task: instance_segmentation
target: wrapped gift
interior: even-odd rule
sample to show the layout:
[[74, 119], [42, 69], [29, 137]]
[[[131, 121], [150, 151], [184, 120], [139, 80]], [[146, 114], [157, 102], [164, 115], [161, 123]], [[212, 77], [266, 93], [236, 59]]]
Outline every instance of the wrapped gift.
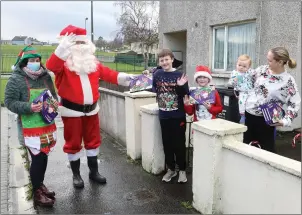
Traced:
[[130, 83], [130, 92], [136, 92], [145, 90], [153, 88], [152, 87], [152, 76], [143, 75], [139, 75], [132, 79]]
[[263, 113], [264, 118], [266, 123], [269, 125], [271, 125], [277, 123], [281, 120], [282, 120], [285, 115], [285, 111], [282, 108], [278, 103], [267, 103], [260, 106], [261, 110]]
[[190, 103], [195, 104], [203, 104], [205, 102], [209, 102], [207, 103], [214, 104], [215, 102], [215, 90], [214, 90], [210, 87], [205, 87], [201, 88], [197, 88], [192, 90], [190, 90], [189, 97]]
[[50, 91], [48, 90], [44, 90], [37, 98], [33, 100], [33, 103], [38, 104], [42, 104], [42, 108], [41, 113], [42, 117], [46, 123], [50, 123], [54, 121], [54, 120], [58, 114], [58, 104], [56, 100], [53, 97]]

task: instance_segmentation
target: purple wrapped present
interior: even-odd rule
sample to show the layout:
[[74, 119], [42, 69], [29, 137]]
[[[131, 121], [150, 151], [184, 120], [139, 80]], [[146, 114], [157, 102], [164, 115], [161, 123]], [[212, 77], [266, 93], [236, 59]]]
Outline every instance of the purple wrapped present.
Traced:
[[42, 108], [41, 113], [42, 117], [46, 123], [50, 124], [50, 123], [54, 121], [54, 120], [58, 114], [58, 103], [53, 97], [50, 91], [48, 90], [44, 90], [37, 98], [33, 100], [33, 103], [37, 104], [40, 103], [42, 104]]
[[268, 103], [261, 105], [260, 108], [263, 113], [263, 114], [265, 121], [268, 125], [272, 125], [273, 124], [278, 123], [278, 121], [282, 120], [285, 115], [285, 111], [282, 108], [278, 103]]
[[142, 91], [153, 88], [152, 87], [152, 78], [151, 76], [143, 75], [139, 75], [132, 79], [130, 83], [130, 91], [131, 93], [141, 91]]
[[203, 104], [203, 102], [207, 102], [211, 104], [214, 104], [215, 102], [215, 90], [214, 90], [210, 87], [205, 87], [201, 88], [197, 88], [193, 90], [190, 90], [189, 97], [190, 103], [195, 104]]

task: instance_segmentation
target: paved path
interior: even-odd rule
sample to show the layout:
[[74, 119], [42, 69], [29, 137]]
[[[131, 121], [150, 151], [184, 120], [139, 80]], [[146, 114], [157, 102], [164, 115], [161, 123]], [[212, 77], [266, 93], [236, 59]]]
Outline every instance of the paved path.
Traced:
[[[67, 166], [67, 158], [62, 149], [64, 141], [62, 123], [57, 122], [58, 130], [58, 142], [54, 151], [50, 154], [48, 167], [45, 179], [45, 183], [48, 187], [56, 192], [56, 202], [53, 208], [37, 208], [37, 213], [44, 214], [73, 214], [77, 213], [86, 214], [119, 214], [155, 213], [166, 214], [187, 214], [195, 212], [184, 207], [182, 203], [192, 201], [191, 175], [188, 175], [188, 183], [183, 185], [177, 184], [176, 180], [169, 184], [165, 184], [161, 182], [161, 176], [155, 176], [145, 172], [139, 163], [128, 160], [125, 151], [125, 147], [120, 145], [104, 135], [103, 136], [103, 142], [100, 152], [100, 164], [99, 168], [101, 173], [106, 176], [108, 181], [106, 185], [98, 185], [88, 180], [88, 168], [86, 163], [86, 159], [82, 159], [81, 172], [85, 185], [84, 189], [80, 190], [76, 190], [72, 185], [72, 176], [71, 171]], [[1, 179], [1, 187], [7, 187], [7, 181]], [[1, 147], [5, 146], [5, 139], [1, 139]], [[3, 205], [3, 210], [7, 208], [7, 204]], [[8, 171], [4, 169], [1, 168], [1, 171]], [[8, 175], [1, 172], [1, 175]], [[2, 201], [1, 203], [1, 213], [2, 211]], [[0, 120], [6, 120], [5, 117]], [[29, 211], [26, 213], [35, 213]]]

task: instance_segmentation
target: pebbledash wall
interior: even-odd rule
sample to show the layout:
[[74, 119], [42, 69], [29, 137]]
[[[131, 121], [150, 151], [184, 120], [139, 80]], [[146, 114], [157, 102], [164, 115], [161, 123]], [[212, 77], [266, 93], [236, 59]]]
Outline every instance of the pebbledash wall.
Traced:
[[[213, 46], [214, 37], [213, 29], [220, 26], [232, 26], [248, 22], [254, 22], [256, 27], [255, 46], [255, 55], [253, 59], [255, 66], [266, 64], [266, 55], [268, 50], [273, 47], [279, 46], [283, 46], [287, 48], [292, 58], [296, 59], [298, 65], [296, 69], [290, 71], [296, 81], [301, 93], [301, 1], [272, 1], [268, 0], [266, 1], [160, 1], [159, 40], [159, 48], [169, 48], [182, 58], [184, 62], [183, 68], [189, 76], [190, 84], [194, 86], [193, 79], [193, 74], [197, 64], [203, 64], [212, 67], [213, 59]], [[230, 69], [221, 71], [213, 70], [213, 83], [217, 85], [225, 85], [230, 75]], [[289, 130], [301, 127], [301, 111], [299, 117], [294, 121], [293, 126]]]

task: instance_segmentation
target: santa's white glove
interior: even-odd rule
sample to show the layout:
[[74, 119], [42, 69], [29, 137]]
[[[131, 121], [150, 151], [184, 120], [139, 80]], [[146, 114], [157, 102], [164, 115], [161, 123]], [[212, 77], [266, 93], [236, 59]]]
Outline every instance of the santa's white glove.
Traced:
[[125, 86], [129, 86], [131, 81], [131, 80], [135, 79], [136, 75], [124, 73], [120, 72], [118, 75], [118, 85]]
[[65, 61], [66, 61], [69, 56], [71, 53], [70, 47], [76, 44], [75, 39], [76, 35], [74, 34], [70, 34], [69, 36], [67, 32], [64, 37], [54, 52], [56, 56]]

